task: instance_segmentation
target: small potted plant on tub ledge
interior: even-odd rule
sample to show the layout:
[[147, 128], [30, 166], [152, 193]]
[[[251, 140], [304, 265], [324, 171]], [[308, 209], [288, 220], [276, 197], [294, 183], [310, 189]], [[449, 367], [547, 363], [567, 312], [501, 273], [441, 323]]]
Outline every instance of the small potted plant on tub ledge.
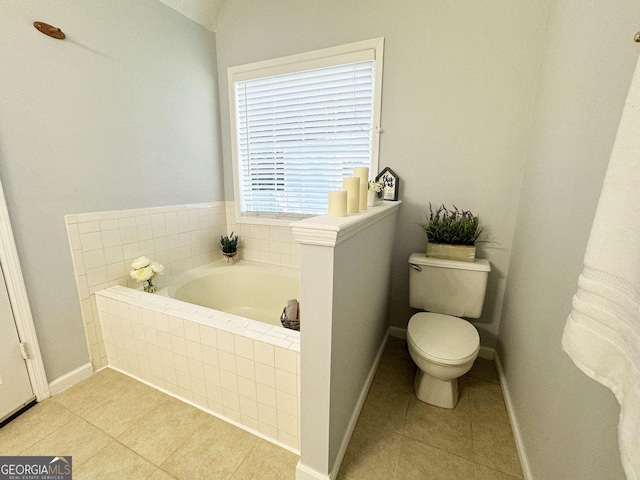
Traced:
[[452, 209], [447, 209], [443, 204], [434, 212], [430, 203], [429, 206], [429, 215], [425, 214], [427, 222], [420, 225], [427, 237], [426, 257], [473, 262], [476, 254], [476, 243], [482, 242], [479, 238], [483, 231], [483, 227], [479, 223], [479, 218], [469, 211], [459, 209], [454, 205]]
[[220, 236], [220, 246], [222, 253], [225, 258], [227, 263], [234, 261], [237, 254], [237, 251], [240, 245], [240, 238], [232, 232], [228, 235]]

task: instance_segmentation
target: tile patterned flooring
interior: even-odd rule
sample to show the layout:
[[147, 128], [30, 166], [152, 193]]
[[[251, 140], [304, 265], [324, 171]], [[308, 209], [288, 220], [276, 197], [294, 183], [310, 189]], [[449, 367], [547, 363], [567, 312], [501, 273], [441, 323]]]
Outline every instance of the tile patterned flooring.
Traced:
[[[283, 480], [295, 478], [296, 455], [110, 369], [105, 369], [62, 393], [42, 402], [0, 429], [0, 455], [73, 455], [74, 480], [107, 479], [193, 480], [202, 479]], [[460, 401], [454, 410], [444, 410], [421, 403], [414, 397], [412, 383], [414, 367], [403, 340], [390, 338], [347, 451], [337, 480], [449, 479], [508, 480], [523, 478], [500, 386], [492, 362], [479, 359], [469, 373], [460, 380]]]

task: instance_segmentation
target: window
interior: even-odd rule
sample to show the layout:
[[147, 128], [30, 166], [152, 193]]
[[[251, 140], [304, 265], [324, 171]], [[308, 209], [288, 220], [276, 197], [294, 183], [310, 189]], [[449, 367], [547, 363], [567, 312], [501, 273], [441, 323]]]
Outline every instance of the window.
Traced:
[[342, 188], [342, 177], [352, 175], [354, 167], [365, 166], [373, 173], [377, 172], [377, 163], [381, 91], [383, 38], [237, 67], [228, 70], [232, 143], [237, 221], [292, 219], [327, 213], [328, 191]]

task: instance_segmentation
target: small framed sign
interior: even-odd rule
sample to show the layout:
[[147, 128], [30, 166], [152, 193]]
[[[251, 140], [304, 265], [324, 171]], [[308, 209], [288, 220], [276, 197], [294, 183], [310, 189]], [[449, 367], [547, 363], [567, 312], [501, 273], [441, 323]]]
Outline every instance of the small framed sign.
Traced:
[[387, 167], [380, 172], [376, 178], [376, 182], [380, 182], [384, 184], [383, 197], [384, 200], [394, 201], [398, 201], [398, 196], [399, 178], [391, 168]]

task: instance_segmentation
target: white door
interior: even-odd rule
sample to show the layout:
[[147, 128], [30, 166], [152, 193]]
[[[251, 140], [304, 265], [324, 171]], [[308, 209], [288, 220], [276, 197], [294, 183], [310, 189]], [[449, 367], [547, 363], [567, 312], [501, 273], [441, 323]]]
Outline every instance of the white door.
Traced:
[[20, 347], [20, 343], [5, 283], [4, 277], [0, 267], [0, 422], [30, 403], [35, 398]]

